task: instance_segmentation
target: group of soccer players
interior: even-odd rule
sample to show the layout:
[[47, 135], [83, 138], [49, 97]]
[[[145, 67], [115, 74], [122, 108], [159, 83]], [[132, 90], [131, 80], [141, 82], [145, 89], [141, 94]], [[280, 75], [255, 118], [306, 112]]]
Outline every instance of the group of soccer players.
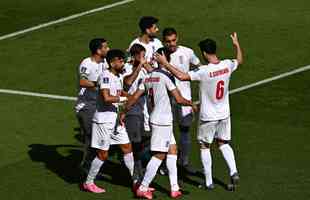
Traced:
[[[79, 67], [79, 90], [78, 99], [75, 107], [78, 120], [84, 136], [85, 150], [82, 165], [87, 175], [81, 187], [88, 192], [103, 193], [105, 189], [98, 187], [94, 181], [101, 167], [108, 158], [108, 152], [111, 145], [119, 145], [123, 153], [123, 161], [128, 169], [133, 181], [133, 191], [137, 197], [152, 199], [155, 189], [150, 186], [164, 160], [170, 182], [172, 198], [177, 198], [183, 195], [178, 183], [178, 172], [177, 162], [189, 172], [194, 171], [189, 162], [191, 143], [190, 129], [193, 119], [193, 113], [198, 111], [197, 105], [192, 102], [190, 81], [199, 81], [200, 95], [199, 124], [197, 138], [200, 148], [201, 156], [205, 177], [205, 189], [214, 189], [212, 177], [212, 163], [210, 147], [215, 139], [230, 171], [231, 182], [228, 186], [233, 189], [239, 180], [233, 149], [230, 147], [231, 133], [229, 95], [228, 91], [230, 76], [243, 61], [241, 50], [236, 33], [230, 35], [236, 51], [236, 59], [219, 60], [216, 53], [216, 42], [211, 39], [206, 39], [200, 42], [199, 46], [203, 57], [208, 64], [203, 66], [191, 48], [178, 45], [178, 32], [173, 28], [164, 28], [162, 35], [162, 42], [156, 37], [159, 30], [157, 26], [158, 20], [154, 17], [148, 16], [140, 18], [139, 25], [142, 34], [131, 42], [126, 52], [130, 55], [127, 61], [124, 51], [117, 49], [110, 49], [107, 40], [101, 38], [97, 38], [90, 41], [89, 46], [91, 56], [83, 60]], [[146, 166], [143, 165], [142, 158], [148, 141], [144, 141], [149, 137], [151, 156]], [[180, 133], [179, 150], [174, 136], [173, 126], [174, 121], [178, 122]]]

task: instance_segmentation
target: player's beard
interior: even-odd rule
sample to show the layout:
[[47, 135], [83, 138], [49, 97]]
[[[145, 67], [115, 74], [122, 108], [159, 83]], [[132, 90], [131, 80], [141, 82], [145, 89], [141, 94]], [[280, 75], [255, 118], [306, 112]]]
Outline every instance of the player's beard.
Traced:
[[177, 46], [171, 46], [169, 47], [168, 48], [168, 49], [170, 53], [174, 53], [177, 49]]
[[124, 72], [125, 68], [123, 66], [122, 68], [116, 69], [115, 70], [118, 74], [122, 74]]
[[149, 36], [148, 37], [152, 40], [157, 37], [155, 33], [151, 33], [147, 35]]

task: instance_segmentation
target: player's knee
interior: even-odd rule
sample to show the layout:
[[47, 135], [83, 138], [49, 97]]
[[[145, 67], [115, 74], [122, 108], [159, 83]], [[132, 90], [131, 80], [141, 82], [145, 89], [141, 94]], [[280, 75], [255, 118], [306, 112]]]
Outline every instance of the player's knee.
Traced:
[[216, 140], [218, 147], [219, 147], [225, 144], [229, 144], [229, 141], [228, 140], [218, 139], [220, 138], [216, 139]]
[[209, 149], [211, 146], [211, 144], [204, 142], [201, 141], [200, 144], [200, 149]]
[[132, 152], [132, 148], [131, 143], [127, 143], [129, 144], [123, 144], [122, 143], [121, 148], [124, 154], [131, 153]]
[[169, 146], [168, 154], [172, 154], [177, 155], [177, 145], [175, 144], [173, 144]]
[[155, 152], [153, 156], [161, 160], [164, 160], [166, 156], [166, 153], [162, 152]]
[[98, 151], [97, 152], [97, 156], [100, 160], [104, 161], [107, 160], [108, 156], [108, 151], [100, 150]]

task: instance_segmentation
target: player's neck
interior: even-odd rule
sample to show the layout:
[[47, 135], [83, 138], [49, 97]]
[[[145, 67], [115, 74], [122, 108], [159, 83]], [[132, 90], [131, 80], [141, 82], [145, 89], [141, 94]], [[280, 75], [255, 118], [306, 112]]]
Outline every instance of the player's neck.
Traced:
[[140, 42], [147, 44], [151, 41], [151, 38], [146, 34], [142, 34], [139, 38]]
[[218, 64], [220, 62], [219, 58], [215, 55], [209, 55], [208, 58], [207, 57], [209, 63], [212, 64]]
[[103, 60], [102, 59], [100, 56], [96, 55], [91, 55], [90, 59], [91, 57], [91, 61], [98, 63], [99, 63]]
[[116, 76], [119, 76], [118, 72], [113, 68], [111, 67], [110, 66], [109, 71]]

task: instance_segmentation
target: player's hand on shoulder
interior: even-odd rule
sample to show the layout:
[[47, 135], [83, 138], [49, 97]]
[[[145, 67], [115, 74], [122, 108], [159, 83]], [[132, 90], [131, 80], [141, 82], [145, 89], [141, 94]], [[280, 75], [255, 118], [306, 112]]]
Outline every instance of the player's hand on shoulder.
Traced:
[[236, 32], [233, 32], [230, 36], [232, 40], [233, 44], [233, 45], [238, 46], [239, 45], [238, 36]]
[[163, 66], [166, 66], [164, 65], [168, 64], [168, 62], [166, 56], [163, 54], [157, 53], [157, 51], [154, 55], [156, 61]]

